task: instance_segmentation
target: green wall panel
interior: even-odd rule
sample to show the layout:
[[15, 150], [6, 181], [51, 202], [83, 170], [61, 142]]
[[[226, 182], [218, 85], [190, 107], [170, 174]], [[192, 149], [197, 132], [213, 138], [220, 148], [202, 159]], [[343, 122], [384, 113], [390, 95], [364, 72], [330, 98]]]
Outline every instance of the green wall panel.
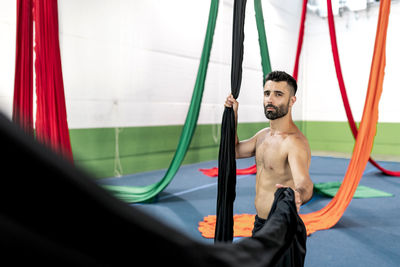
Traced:
[[[182, 126], [156, 126], [150, 127], [101, 128], [87, 129], [70, 129], [70, 135], [74, 158], [76, 165], [81, 167], [98, 178], [111, 177], [116, 175], [116, 171], [123, 175], [159, 169], [167, 169], [172, 159], [181, 133]], [[354, 145], [354, 141], [347, 122], [296, 121], [297, 125], [307, 137], [312, 151], [326, 151], [351, 153]], [[205, 161], [216, 160], [218, 156], [220, 131], [220, 125], [198, 125], [190, 147], [183, 164], [187, 164]], [[377, 133], [373, 150], [373, 154], [393, 155], [400, 156], [400, 141], [398, 137], [400, 133], [400, 123], [378, 123]], [[241, 140], [249, 138], [264, 127], [268, 127], [268, 123], [239, 123], [238, 134]]]

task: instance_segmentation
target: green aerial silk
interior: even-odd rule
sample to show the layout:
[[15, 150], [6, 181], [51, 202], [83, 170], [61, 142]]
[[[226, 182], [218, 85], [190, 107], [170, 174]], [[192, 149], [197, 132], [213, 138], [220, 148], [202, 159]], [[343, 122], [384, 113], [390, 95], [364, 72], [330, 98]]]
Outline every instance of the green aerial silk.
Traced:
[[266, 75], [271, 72], [271, 66], [267, 41], [264, 23], [263, 13], [262, 9], [261, 0], [254, 0], [254, 4], [256, 20], [257, 30], [258, 28], [259, 42], [262, 68], [263, 72], [263, 86], [264, 84]]
[[216, 22], [218, 10], [219, 0], [212, 0], [210, 8], [207, 30], [197, 76], [188, 113], [186, 119], [175, 154], [165, 175], [159, 182], [147, 186], [139, 187], [126, 186], [104, 185], [102, 186], [111, 191], [115, 196], [125, 201], [130, 203], [151, 201], [156, 196], [163, 190], [165, 189], [172, 180], [181, 165], [192, 139], [197, 124], [204, 88], [210, 54]]
[[[358, 186], [353, 197], [354, 198], [368, 198], [387, 197], [391, 197], [394, 195], [390, 193], [389, 193], [376, 189], [361, 185], [358, 185]], [[314, 192], [315, 192], [322, 195], [330, 197], [334, 197], [339, 189], [341, 185], [341, 181], [336, 181], [334, 182], [318, 183], [314, 185]]]

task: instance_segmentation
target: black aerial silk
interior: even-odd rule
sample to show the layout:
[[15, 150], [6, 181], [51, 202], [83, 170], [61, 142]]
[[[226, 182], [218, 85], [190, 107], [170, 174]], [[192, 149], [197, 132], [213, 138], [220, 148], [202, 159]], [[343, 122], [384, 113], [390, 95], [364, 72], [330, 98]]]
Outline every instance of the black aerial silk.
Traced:
[[[264, 226], [253, 236], [235, 244], [231, 247], [227, 246], [232, 251], [232, 261], [239, 266], [252, 266], [251, 263], [261, 266], [303, 266], [306, 250], [306, 229], [297, 212], [294, 202], [294, 191], [289, 188], [276, 190], [275, 199], [268, 218]], [[236, 183], [236, 172], [235, 143], [236, 129], [234, 112], [232, 108], [225, 108], [222, 119], [221, 136], [218, 164], [217, 216], [214, 241], [217, 245], [230, 243], [233, 239], [233, 205], [236, 195], [235, 191]], [[240, 90], [242, 74], [244, 27], [246, 0], [234, 0], [232, 51], [231, 82], [231, 93], [236, 100]], [[256, 11], [261, 10], [260, 3], [256, 2]], [[265, 68], [263, 63], [263, 73], [271, 68]]]
[[[1, 181], [0, 206], [0, 241], [1, 261], [5, 264], [10, 262], [15, 266], [27, 264], [78, 266], [122, 266], [139, 264], [156, 265], [161, 258], [164, 265], [183, 266], [275, 266], [284, 251], [288, 250], [293, 242], [298, 245], [296, 251], [305, 251], [305, 232], [298, 227], [300, 219], [297, 215], [293, 192], [290, 188], [277, 190], [272, 211], [265, 225], [254, 237], [242, 239], [240, 242], [211, 244], [200, 243], [155, 219], [147, 214], [115, 197], [107, 190], [97, 184], [95, 179], [36, 141], [0, 113], [0, 146], [3, 152], [2, 165], [4, 174]], [[301, 266], [301, 256], [293, 259], [297, 266]]]
[[[216, 221], [216, 225], [214, 242], [228, 242], [233, 240], [233, 204], [235, 199], [236, 175], [235, 142], [236, 129], [235, 122], [234, 112], [232, 108], [225, 107], [222, 120], [221, 131], [221, 137], [218, 161], [218, 181]], [[244, 27], [246, 0], [235, 0], [234, 3], [233, 26], [232, 45], [231, 83], [231, 92], [234, 98], [237, 99], [240, 89], [242, 77], [243, 46], [244, 36]]]

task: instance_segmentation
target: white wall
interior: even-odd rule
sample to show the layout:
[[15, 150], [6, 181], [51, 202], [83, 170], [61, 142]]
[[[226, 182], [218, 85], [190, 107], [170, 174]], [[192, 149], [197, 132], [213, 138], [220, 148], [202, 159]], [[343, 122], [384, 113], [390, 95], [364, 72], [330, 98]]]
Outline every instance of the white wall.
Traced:
[[[304, 120], [329, 121], [347, 121], [339, 89], [333, 60], [327, 19], [319, 17], [309, 12], [307, 16], [305, 44], [302, 64], [304, 81], [302, 85], [306, 93], [305, 102], [306, 108], [303, 115]], [[355, 120], [360, 122], [362, 114], [367, 90], [376, 32], [379, 7], [378, 3], [366, 10], [357, 12], [345, 11], [342, 16], [335, 16], [335, 22], [337, 41], [343, 76], [348, 96]], [[400, 38], [398, 32], [400, 25], [400, 5], [398, 1], [392, 1], [387, 38], [386, 64], [384, 86], [379, 108], [379, 122], [400, 122], [400, 107], [395, 99], [400, 95], [398, 82], [395, 80], [398, 76], [400, 53]]]
[[[198, 0], [137, 0], [133, 1], [121, 0], [70, 0], [59, 1], [60, 39], [69, 128], [157, 125], [183, 124], [193, 89], [207, 25], [210, 1]], [[220, 0], [219, 12], [199, 123], [221, 123], [222, 107], [225, 98], [230, 91], [230, 72], [233, 1]], [[262, 78], [261, 63], [253, 2], [248, 0], [246, 16], [243, 81], [239, 98], [241, 106], [239, 120], [244, 121], [264, 121], [262, 107]], [[284, 69], [291, 73], [294, 58], [297, 27], [301, 2], [294, 5], [289, 1], [284, 1], [292, 9], [283, 9], [280, 5], [282, 1], [263, 1], [264, 14], [273, 68]], [[2, 39], [0, 50], [0, 96], [1, 110], [10, 116], [12, 103], [15, 49], [15, 1], [1, 0], [0, 27]]]
[[[65, 91], [69, 126], [76, 128], [158, 125], [175, 125], [184, 123], [196, 76], [207, 24], [210, 1], [192, 0], [59, 0], [60, 36]], [[294, 119], [346, 121], [337, 83], [330, 46], [327, 20], [308, 12], [307, 16], [305, 40], [300, 68], [298, 100], [294, 110]], [[355, 118], [360, 119], [367, 85], [376, 27], [378, 8], [374, 7], [367, 12], [347, 12], [341, 17], [335, 16], [339, 48], [344, 77]], [[199, 123], [220, 123], [223, 110], [223, 102], [230, 90], [230, 71], [233, 0], [220, 0], [219, 12]], [[272, 67], [292, 73], [296, 48], [302, 0], [263, 0], [264, 16]], [[261, 62], [253, 1], [247, 1], [243, 79], [239, 100], [240, 104], [239, 121], [244, 122], [256, 122], [265, 121], [262, 108]], [[15, 1], [0, 0], [0, 110], [10, 116], [12, 108], [15, 50]], [[385, 86], [381, 102], [380, 121], [398, 122], [399, 106], [395, 102], [398, 91], [395, 81], [399, 56], [399, 38], [395, 31], [400, 25], [399, 17], [400, 13], [399, 4], [394, 1], [389, 24]]]
[[16, 2], [7, 0], [0, 0], [0, 111], [6, 114], [11, 117], [12, 107], [14, 80], [15, 52], [15, 43], [16, 37], [15, 33], [16, 23]]

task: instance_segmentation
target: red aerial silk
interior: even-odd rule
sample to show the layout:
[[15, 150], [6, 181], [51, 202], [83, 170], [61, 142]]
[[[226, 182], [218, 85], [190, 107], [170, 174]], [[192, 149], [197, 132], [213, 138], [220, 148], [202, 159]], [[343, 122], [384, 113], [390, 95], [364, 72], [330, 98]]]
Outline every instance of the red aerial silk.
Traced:
[[308, 0], [303, 0], [302, 10], [301, 21], [299, 31], [298, 41], [296, 55], [293, 73], [293, 77], [297, 80], [298, 76], [299, 63], [302, 47], [304, 36], [304, 28], [307, 10], [307, 4]]
[[58, 11], [57, 0], [35, 0], [35, 27], [36, 33], [35, 37], [36, 45], [35, 49], [36, 55], [35, 67], [37, 76], [36, 80], [37, 98], [36, 135], [38, 140], [48, 145], [56, 151], [68, 158], [72, 160], [72, 153], [66, 116], [66, 111], [64, 91], [59, 42], [59, 36]]
[[58, 11], [57, 0], [18, 0], [17, 5], [18, 12], [17, 17], [17, 52], [16, 73], [14, 95], [14, 111], [15, 117], [14, 121], [21, 121], [19, 114], [27, 114], [29, 125], [23, 120], [23, 127], [33, 128], [32, 121], [31, 106], [33, 90], [32, 81], [32, 56], [33, 50], [32, 39], [33, 27], [32, 29], [33, 18], [35, 21], [35, 46], [36, 58], [35, 62], [36, 82], [37, 107], [36, 120], [36, 136], [37, 140], [53, 149], [57, 153], [72, 161], [73, 160], [68, 128], [65, 101], [59, 43], [58, 16]]
[[[328, 19], [330, 36], [333, 56], [338, 81], [341, 94], [349, 125], [352, 132], [354, 138], [357, 138], [357, 134], [358, 132], [356, 124], [353, 117], [349, 102], [347, 95], [341, 68], [338, 51], [336, 37], [335, 29], [334, 20], [332, 9], [330, 0], [328, 3]], [[400, 171], [397, 172], [384, 169], [384, 168], [379, 165], [370, 157], [368, 161], [381, 171], [387, 175], [396, 176], [400, 176]]]
[[17, 23], [16, 51], [15, 70], [14, 87], [13, 110], [12, 119], [27, 133], [33, 137], [33, 48], [33, 30], [32, 7], [32, 1], [18, 0], [17, 3]]
[[[247, 168], [241, 169], [237, 169], [236, 172], [237, 175], [244, 175], [255, 174], [256, 172], [256, 165], [254, 165]], [[204, 172], [202, 173], [210, 177], [217, 177], [218, 175], [218, 168], [216, 167], [212, 167], [214, 168], [206, 169], [199, 169], [199, 171]]]

